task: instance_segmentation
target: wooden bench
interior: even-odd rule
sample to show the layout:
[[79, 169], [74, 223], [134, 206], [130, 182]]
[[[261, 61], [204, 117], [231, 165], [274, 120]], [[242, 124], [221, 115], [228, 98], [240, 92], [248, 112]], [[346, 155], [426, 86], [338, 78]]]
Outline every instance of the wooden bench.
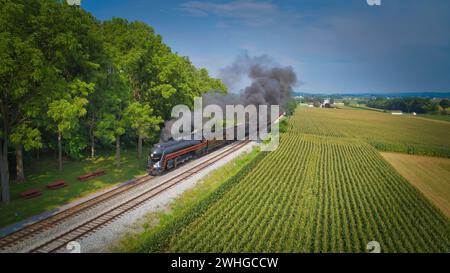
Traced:
[[106, 174], [106, 171], [102, 170], [98, 170], [91, 173], [86, 174], [78, 177], [76, 178], [80, 181], [86, 181], [92, 179], [96, 177], [101, 176]]
[[61, 180], [62, 181], [56, 181], [51, 183], [46, 186], [48, 188], [46, 189], [52, 190], [56, 190], [67, 186], [67, 183], [65, 181]]
[[40, 190], [36, 189], [30, 189], [30, 190], [19, 193], [19, 196], [23, 199], [30, 199], [41, 195], [43, 193]]
[[85, 181], [90, 179], [93, 178], [93, 177], [91, 173], [89, 174], [83, 175], [76, 178], [80, 181]]
[[99, 176], [105, 175], [107, 173], [103, 170], [96, 170], [98, 171], [94, 171], [93, 173], [96, 177]]

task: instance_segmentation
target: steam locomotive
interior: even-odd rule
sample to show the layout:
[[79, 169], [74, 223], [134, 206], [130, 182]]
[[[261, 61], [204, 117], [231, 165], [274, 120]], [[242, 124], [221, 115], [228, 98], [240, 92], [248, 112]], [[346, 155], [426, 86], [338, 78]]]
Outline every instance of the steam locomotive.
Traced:
[[[164, 143], [155, 144], [148, 157], [148, 171], [150, 175], [160, 175], [166, 171], [174, 168], [194, 158], [199, 157], [212, 151], [218, 148], [234, 142], [236, 140], [226, 140], [231, 138], [227, 137], [227, 130], [224, 128], [224, 133], [223, 140], [219, 140], [215, 139], [211, 140], [180, 140], [178, 141], [174, 140]], [[237, 136], [238, 129], [244, 127], [246, 139], [249, 135], [249, 123], [234, 126], [234, 136]], [[271, 126], [270, 121], [267, 125], [268, 130], [270, 131]], [[285, 114], [283, 113], [280, 117]]]
[[[172, 140], [168, 142], [155, 144], [148, 157], [148, 171], [150, 175], [159, 175], [168, 170], [173, 169], [182, 164], [192, 159], [206, 154], [218, 148], [234, 142], [234, 140], [227, 140], [226, 130], [224, 130], [223, 140], [216, 140], [218, 139], [208, 140], [204, 139], [202, 140]], [[245, 137], [248, 137], [249, 132], [247, 123], [246, 125], [238, 125], [234, 127], [234, 134], [236, 137], [239, 126], [245, 127]]]
[[186, 140], [174, 141], [175, 140], [164, 143], [160, 143], [155, 145], [151, 151], [148, 162], [149, 172], [150, 175], [159, 175], [167, 170], [172, 169], [194, 158], [204, 155], [217, 148], [225, 145], [231, 141], [223, 140]]

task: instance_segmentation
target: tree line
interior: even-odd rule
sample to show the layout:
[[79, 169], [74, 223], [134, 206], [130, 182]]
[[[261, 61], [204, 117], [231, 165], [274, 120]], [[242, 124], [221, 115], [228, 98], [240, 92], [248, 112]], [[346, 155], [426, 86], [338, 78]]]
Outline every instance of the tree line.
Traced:
[[156, 34], [153, 28], [143, 22], [132, 22], [118, 18], [101, 22], [83, 9], [67, 5], [65, 1], [49, 0], [0, 0], [0, 117], [1, 121], [0, 142], [0, 161], [2, 200], [6, 204], [10, 201], [9, 190], [11, 153], [15, 155], [17, 181], [25, 180], [23, 153], [57, 151], [59, 171], [63, 169], [63, 154], [72, 158], [81, 158], [87, 149], [94, 158], [97, 145], [115, 146], [116, 164], [120, 167], [120, 149], [124, 139], [136, 142], [138, 156], [142, 157], [142, 145], [145, 140], [157, 141], [162, 122], [169, 119], [172, 107], [178, 104], [192, 106], [193, 98], [209, 91], [226, 92], [226, 88], [221, 81], [210, 77], [207, 70], [194, 67], [188, 58], [178, 55], [162, 42], [162, 37]]
[[368, 107], [386, 110], [398, 110], [409, 113], [415, 112], [419, 114], [432, 113], [438, 113], [441, 106], [442, 110], [442, 114], [447, 114], [446, 110], [449, 106], [449, 99], [443, 99], [438, 101], [427, 98], [410, 97], [400, 98], [385, 98], [380, 97], [368, 100], [367, 105]]

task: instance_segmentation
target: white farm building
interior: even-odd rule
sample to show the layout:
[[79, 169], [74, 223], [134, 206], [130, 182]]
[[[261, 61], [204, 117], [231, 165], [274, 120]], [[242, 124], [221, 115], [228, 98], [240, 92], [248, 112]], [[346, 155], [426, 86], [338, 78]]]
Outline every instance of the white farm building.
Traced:
[[403, 115], [403, 112], [401, 111], [391, 111], [391, 114], [394, 115]]

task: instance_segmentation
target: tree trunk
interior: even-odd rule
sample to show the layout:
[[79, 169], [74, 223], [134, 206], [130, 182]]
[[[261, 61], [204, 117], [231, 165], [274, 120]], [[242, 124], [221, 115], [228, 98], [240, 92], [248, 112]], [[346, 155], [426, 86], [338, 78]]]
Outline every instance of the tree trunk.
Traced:
[[23, 182], [25, 181], [25, 177], [23, 163], [23, 146], [21, 145], [17, 145], [16, 150], [16, 170], [17, 182]]
[[2, 197], [2, 201], [5, 205], [10, 203], [9, 180], [8, 159], [8, 144], [6, 138], [1, 141], [0, 152], [0, 171], [1, 175]]
[[63, 168], [62, 157], [62, 138], [61, 133], [58, 133], [58, 166], [59, 172], [62, 172]]
[[0, 171], [2, 191], [2, 202], [5, 204], [10, 204], [9, 177], [9, 173], [8, 150], [8, 137], [9, 131], [8, 118], [7, 107], [3, 101], [0, 106], [1, 106], [1, 111], [3, 122], [3, 139], [0, 139]]
[[120, 135], [117, 135], [116, 138], [116, 166], [119, 167], [120, 167], [121, 163], [120, 160], [121, 162], [120, 147]]
[[142, 148], [143, 140], [141, 135], [139, 135], [138, 138], [138, 159], [141, 159], [142, 157]]
[[95, 143], [94, 126], [95, 114], [93, 114], [92, 119], [89, 123], [89, 134], [91, 141], [91, 158], [95, 158]]
[[93, 134], [91, 134], [91, 158], [95, 158], [95, 138]]

